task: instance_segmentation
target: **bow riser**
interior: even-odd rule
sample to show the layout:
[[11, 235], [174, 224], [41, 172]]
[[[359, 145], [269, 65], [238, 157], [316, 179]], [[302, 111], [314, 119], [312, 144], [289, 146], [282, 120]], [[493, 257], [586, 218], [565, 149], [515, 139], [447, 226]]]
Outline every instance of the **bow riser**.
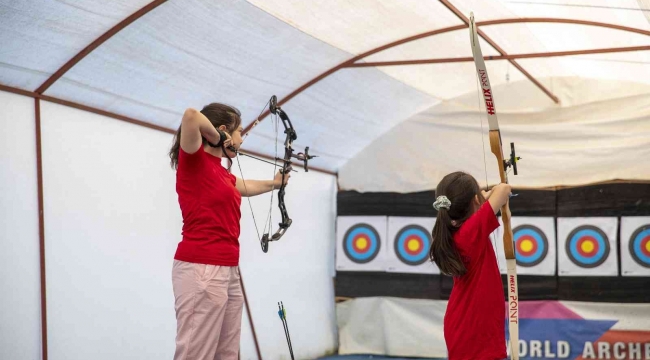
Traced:
[[[507, 260], [516, 259], [514, 248], [513, 235], [510, 221], [511, 219], [511, 213], [509, 207], [509, 202], [508, 200], [501, 209], [501, 214], [504, 226], [504, 240], [503, 238], [505, 256]], [[502, 152], [501, 136], [499, 130], [490, 130], [489, 135], [491, 150], [497, 159], [501, 183], [508, 183], [507, 172]]]
[[[501, 214], [504, 231], [503, 235], [504, 255], [505, 253], [507, 272], [507, 283], [508, 295], [507, 299], [508, 307], [508, 321], [511, 344], [518, 344], [519, 335], [518, 316], [519, 307], [518, 288], [516, 265], [516, 259], [513, 235], [511, 224], [511, 214], [508, 200], [501, 209]], [[508, 183], [506, 168], [503, 157], [500, 130], [491, 130], [489, 133], [491, 152], [495, 155], [498, 164], [500, 177], [502, 183]], [[518, 352], [511, 351], [511, 358], [515, 360], [519, 359]]]
[[[297, 134], [288, 116], [277, 104], [277, 98], [274, 94], [267, 104], [269, 107], [269, 112], [279, 117], [282, 121], [286, 136], [284, 143], [284, 158], [277, 158], [277, 148], [275, 159], [277, 161], [282, 161], [280, 172], [282, 175], [281, 184], [278, 190], [278, 207], [280, 211], [282, 219], [276, 232], [272, 235], [270, 234], [271, 228], [268, 233], [265, 226], [263, 234], [260, 239], [261, 248], [265, 254], [268, 250], [270, 241], [276, 241], [280, 239], [291, 225], [292, 221], [288, 214], [285, 203], [285, 180], [288, 172], [293, 171], [292, 166], [291, 157], [303, 162], [303, 167], [306, 173], [308, 170], [308, 160], [317, 156], [309, 155], [309, 147], [306, 147], [304, 153], [294, 154], [294, 150], [292, 146], [293, 141], [297, 139]], [[259, 231], [257, 227], [253, 210], [249, 199], [249, 205], [255, 226], [259, 237]], [[253, 156], [237, 151], [233, 146], [230, 150], [238, 154], [244, 155], [261, 160]], [[246, 182], [241, 171], [241, 166], [238, 159], [238, 164], [244, 185], [246, 188]], [[254, 128], [260, 121], [259, 116], [250, 129]], [[271, 224], [271, 211], [269, 209], [268, 224]], [[277, 141], [277, 125], [276, 127], [276, 143]], [[270, 163], [275, 166], [280, 166], [275, 163]], [[273, 194], [270, 200], [272, 205]], [[246, 132], [244, 139], [248, 134]]]

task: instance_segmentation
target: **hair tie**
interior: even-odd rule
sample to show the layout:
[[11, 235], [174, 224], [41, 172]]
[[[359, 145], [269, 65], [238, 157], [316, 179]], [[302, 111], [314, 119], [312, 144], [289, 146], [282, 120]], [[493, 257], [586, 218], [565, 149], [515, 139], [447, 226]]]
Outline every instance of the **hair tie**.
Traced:
[[435, 202], [433, 204], [434, 209], [438, 211], [442, 208], [443, 209], [449, 210], [451, 205], [450, 201], [446, 196], [442, 195], [437, 197]]

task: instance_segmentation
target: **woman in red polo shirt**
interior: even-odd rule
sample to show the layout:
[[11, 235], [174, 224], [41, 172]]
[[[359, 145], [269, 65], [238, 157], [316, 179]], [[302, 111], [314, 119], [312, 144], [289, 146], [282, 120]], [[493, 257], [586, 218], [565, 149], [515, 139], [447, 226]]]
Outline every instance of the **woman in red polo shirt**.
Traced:
[[[176, 171], [176, 189], [183, 218], [182, 240], [178, 245], [173, 264], [172, 277], [177, 324], [175, 360], [234, 360], [238, 358], [243, 302], [243, 298], [239, 280], [239, 248], [241, 196], [253, 196], [271, 191], [281, 185], [282, 177], [279, 172], [273, 180], [247, 180], [245, 184], [222, 166], [222, 157], [227, 156], [229, 160], [236, 155], [230, 148], [239, 149], [243, 141], [240, 112], [236, 108], [213, 102], [201, 110], [187, 109], [174, 139], [174, 143], [169, 153], [172, 166]], [[283, 178], [288, 181], [290, 173]]]
[[454, 283], [448, 303], [444, 321], [444, 334], [447, 347], [449, 360], [493, 360], [506, 358], [505, 323], [505, 301], [501, 278], [494, 250], [488, 237], [499, 225], [496, 214], [509, 198], [512, 188], [507, 184], [499, 184], [488, 192], [482, 192], [476, 180], [470, 175], [460, 172], [455, 172], [444, 177], [437, 187], [434, 207], [438, 212], [436, 222], [432, 232], [433, 241], [430, 252], [430, 257], [437, 265], [443, 274], [453, 276]]

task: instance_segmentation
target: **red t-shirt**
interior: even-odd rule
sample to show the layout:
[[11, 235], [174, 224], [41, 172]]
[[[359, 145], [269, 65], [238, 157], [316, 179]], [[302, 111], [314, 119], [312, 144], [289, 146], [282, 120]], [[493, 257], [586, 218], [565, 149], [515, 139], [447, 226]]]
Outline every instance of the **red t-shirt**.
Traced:
[[188, 154], [180, 148], [176, 178], [176, 189], [183, 218], [182, 240], [178, 245], [174, 259], [188, 262], [226, 266], [237, 266], [239, 261], [240, 210], [241, 200], [241, 195], [236, 187], [236, 178], [221, 165], [221, 159], [205, 152], [202, 146], [193, 154]]
[[500, 225], [489, 202], [485, 202], [475, 214], [465, 221], [454, 235], [454, 242], [468, 271], [463, 276], [455, 277], [444, 320], [444, 334], [447, 347], [449, 360], [489, 360], [506, 358], [505, 325], [505, 300], [500, 273], [497, 264], [495, 253], [488, 236]]

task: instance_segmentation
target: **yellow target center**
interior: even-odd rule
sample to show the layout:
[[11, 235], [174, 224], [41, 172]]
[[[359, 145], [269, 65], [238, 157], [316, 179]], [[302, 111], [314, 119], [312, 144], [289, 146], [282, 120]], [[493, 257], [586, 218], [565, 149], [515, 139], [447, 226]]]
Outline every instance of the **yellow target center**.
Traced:
[[645, 248], [647, 252], [650, 252], [650, 241], [649, 241], [645, 244]]
[[420, 242], [414, 239], [410, 239], [407, 243], [407, 246], [410, 251], [415, 251], [419, 250], [420, 246]]
[[356, 245], [358, 249], [364, 249], [368, 247], [368, 241], [366, 238], [362, 237], [358, 239]]
[[593, 242], [589, 241], [586, 241], [582, 243], [581, 247], [582, 251], [586, 253], [590, 253], [594, 251], [594, 246]]
[[532, 241], [528, 240], [523, 240], [521, 243], [521, 249], [525, 252], [529, 252], [533, 249], [533, 245]]

